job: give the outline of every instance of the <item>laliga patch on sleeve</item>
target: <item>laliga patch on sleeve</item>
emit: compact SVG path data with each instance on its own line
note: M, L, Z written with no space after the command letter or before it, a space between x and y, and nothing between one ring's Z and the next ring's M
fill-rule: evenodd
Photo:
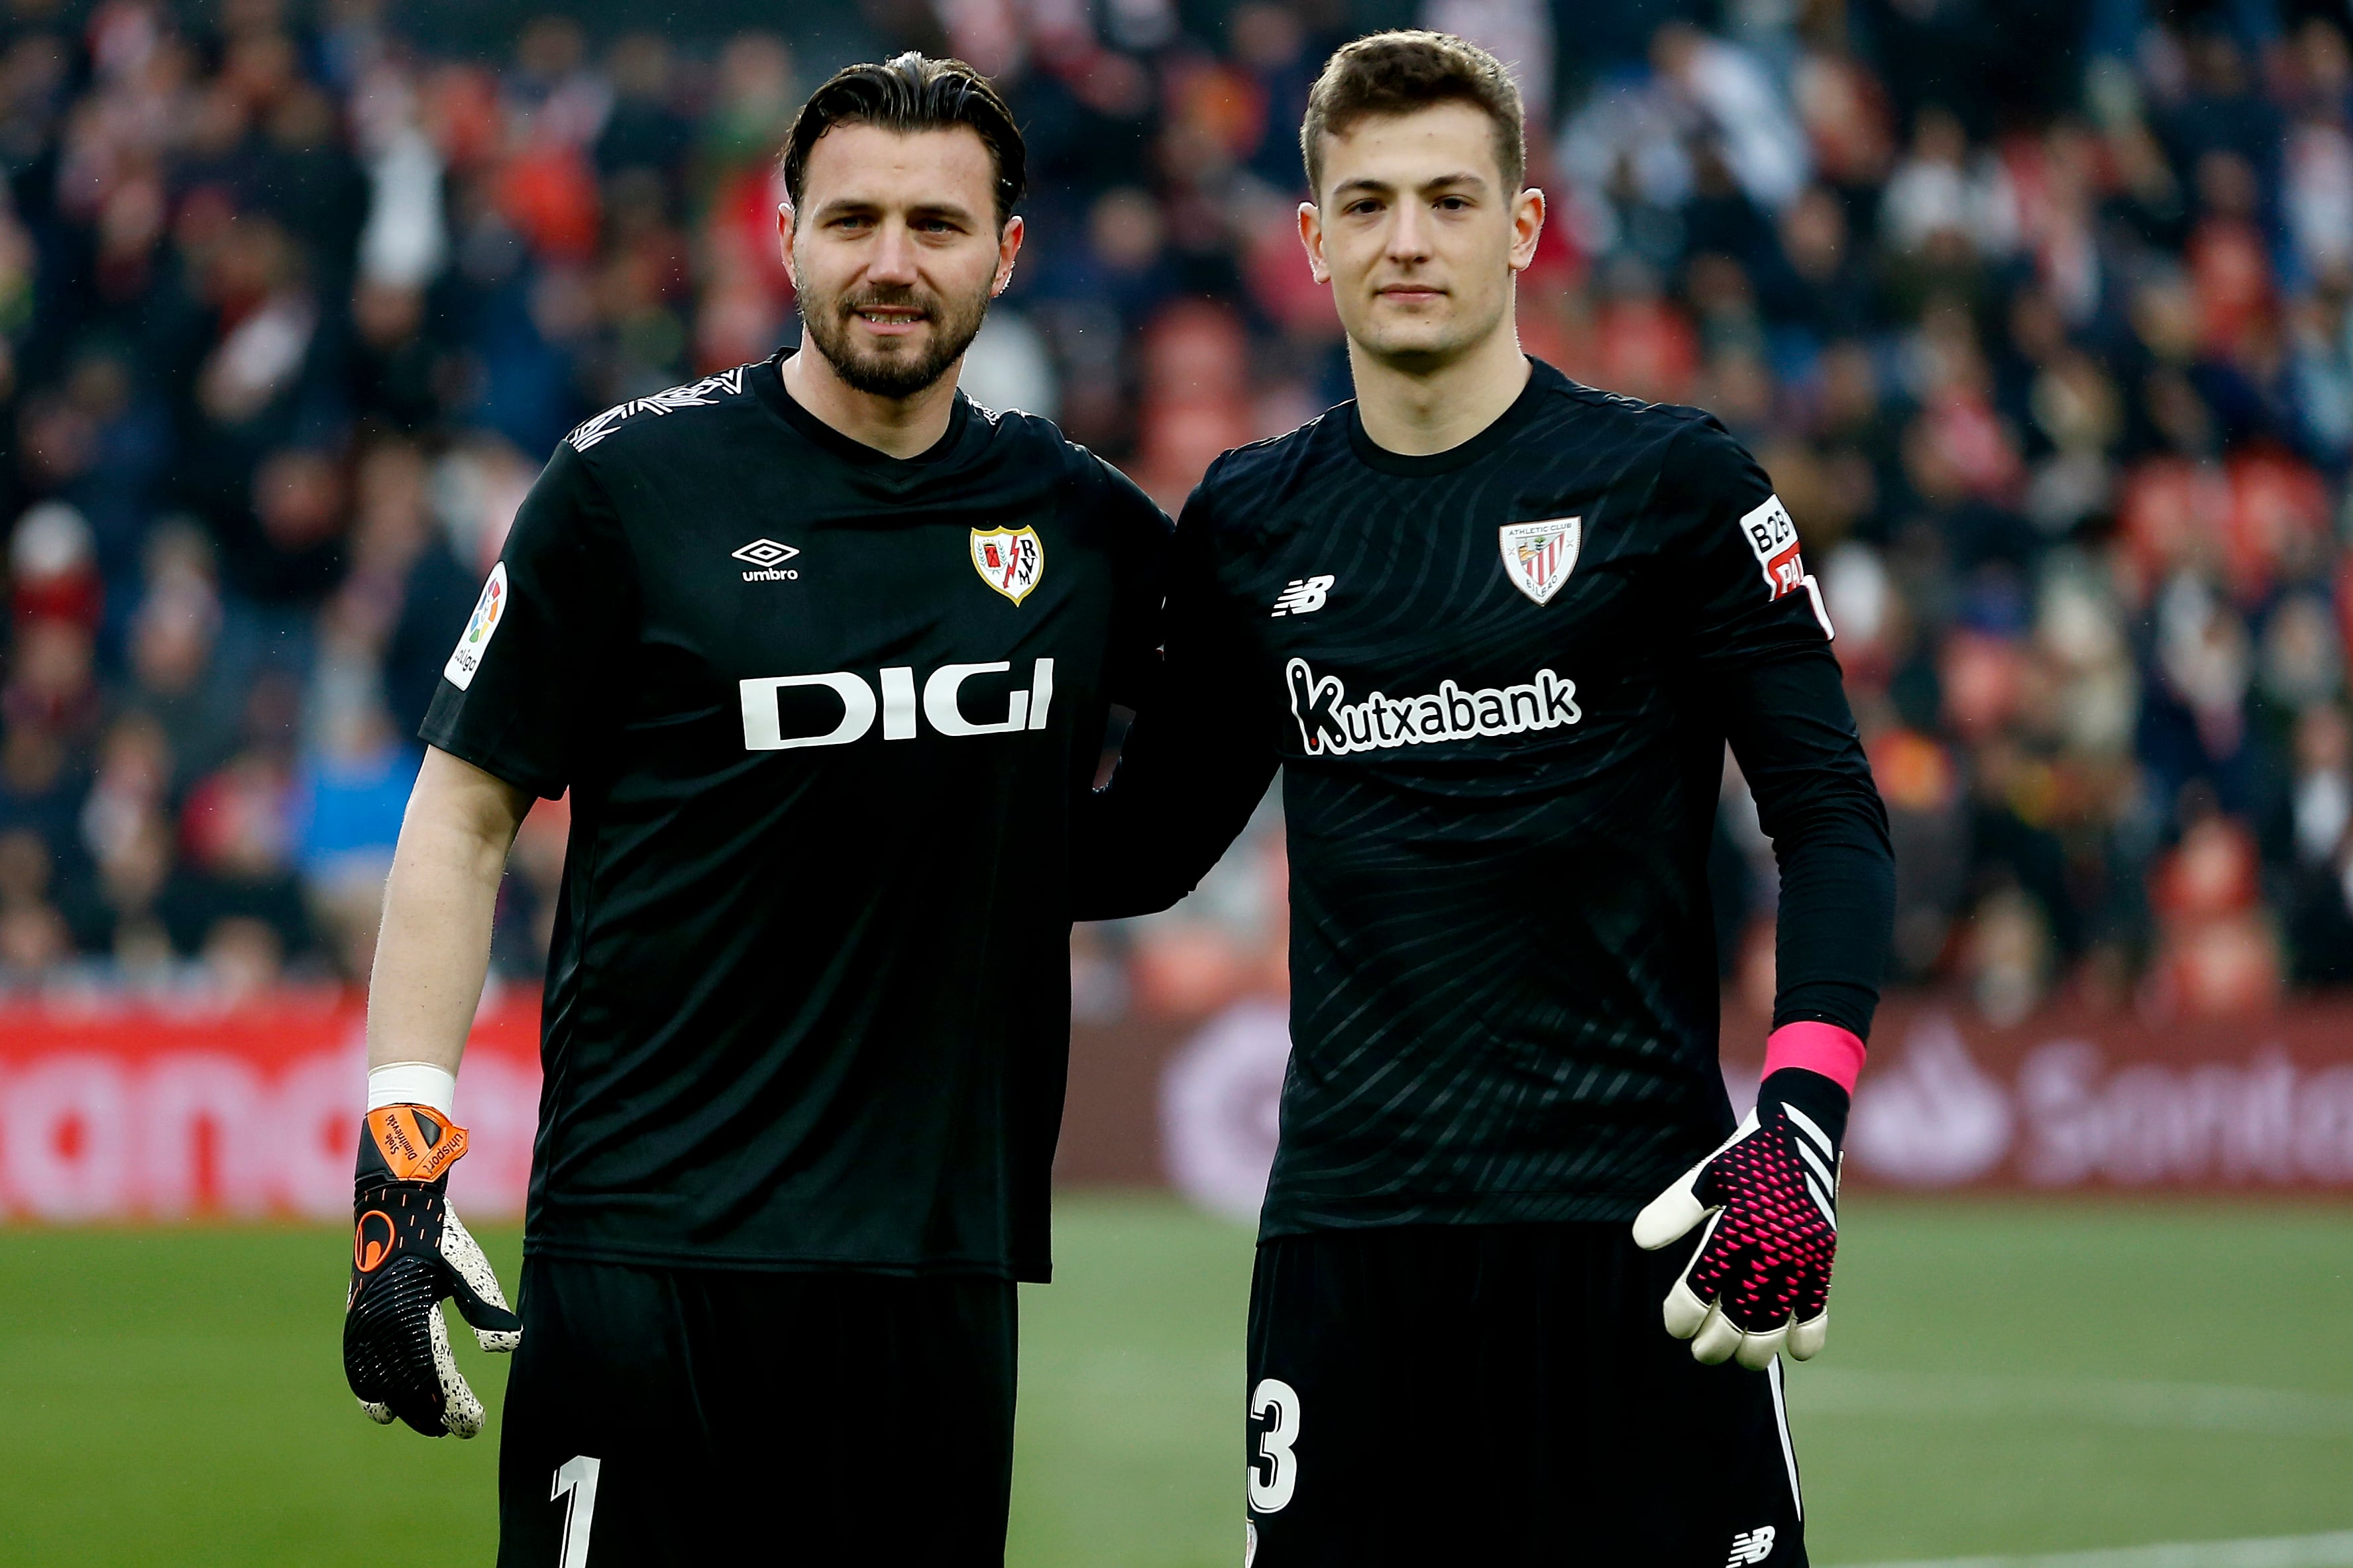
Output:
M443 677L461 690L468 689L493 635L504 618L509 595L504 562L498 563L493 567L459 644L445 666Z

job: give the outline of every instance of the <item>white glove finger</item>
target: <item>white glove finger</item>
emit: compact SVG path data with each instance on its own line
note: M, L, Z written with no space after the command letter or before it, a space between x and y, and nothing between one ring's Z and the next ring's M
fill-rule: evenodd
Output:
M1696 1297L1686 1280L1678 1279L1664 1300L1662 1317L1666 1331L1672 1337L1681 1340L1692 1339L1707 1319L1712 1307Z
M1662 1321L1671 1337L1688 1340L1695 1334L1707 1317L1713 1304L1699 1298L1690 1283L1691 1267L1704 1255L1722 1216L1720 1211L1711 1214L1694 1250L1692 1258L1671 1289L1662 1305Z
M445 1209L439 1252L466 1289L457 1294L460 1313L473 1327L477 1341L484 1351L495 1353L512 1352L520 1344L521 1326L505 1326L513 1318L505 1296L484 1253L454 1212ZM468 1301L465 1291L470 1291L475 1300ZM486 1304L494 1313L482 1310Z
M484 1408L457 1367L442 1312L438 1304L427 1314L435 1364L443 1397L442 1423L447 1430L461 1438L470 1438L480 1433L485 1421Z
M1700 1203L1694 1188L1706 1162L1703 1162L1649 1203L1633 1222L1632 1234L1637 1246L1646 1250L1659 1250L1685 1236L1707 1215L1709 1210Z
M1789 1328L1787 1344L1788 1352L1794 1361L1808 1361L1820 1352L1827 1341L1828 1313L1826 1309L1812 1319L1796 1322Z
M1740 1365L1753 1371L1761 1371L1770 1364L1784 1343L1789 1331L1788 1324L1785 1322L1763 1332L1743 1334L1735 1352L1735 1357Z
M396 1418L389 1405L385 1404L362 1400L358 1402L363 1412L369 1419L380 1425L391 1425Z
M1693 1339L1693 1356L1703 1364L1719 1364L1731 1357L1744 1337L1741 1331L1725 1317L1719 1303L1710 1308L1706 1318Z

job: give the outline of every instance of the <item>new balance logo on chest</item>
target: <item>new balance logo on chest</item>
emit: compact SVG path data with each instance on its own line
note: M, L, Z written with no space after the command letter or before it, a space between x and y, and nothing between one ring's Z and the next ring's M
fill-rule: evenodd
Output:
M1764 1562L1773 1552L1778 1533L1775 1526L1764 1525L1753 1531L1737 1533L1733 1538L1725 1568L1746 1568Z
M1336 578L1332 574L1320 574L1291 581L1274 602L1270 619L1287 616L1310 614L1324 607Z

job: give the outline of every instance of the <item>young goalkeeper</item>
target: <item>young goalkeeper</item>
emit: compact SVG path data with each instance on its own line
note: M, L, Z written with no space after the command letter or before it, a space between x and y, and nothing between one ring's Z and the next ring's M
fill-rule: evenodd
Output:
M1301 136L1312 195L1300 232L1345 325L1357 398L1290 434L1220 458L1190 500L1177 531L1163 668L1112 784L1079 814L1077 914L1109 918L1167 906L1215 861L1281 767L1292 872L1293 1049L1253 1281L1248 1342L1250 1552L1268 1568L1576 1563L1661 1568L1804 1564L1802 1507L1775 1352L1810 1356L1825 1334L1841 1137L1890 934L1893 870L1883 811L1849 713L1821 602L1768 478L1710 416L1589 390L1522 354L1514 324L1514 279L1535 254L1545 199L1525 186L1521 103L1502 66L1458 38L1396 32L1340 49L1315 85ZM1781 865L1778 1003L1756 1114L1736 1127L1717 1066L1718 979L1704 870L1727 741L1754 792Z

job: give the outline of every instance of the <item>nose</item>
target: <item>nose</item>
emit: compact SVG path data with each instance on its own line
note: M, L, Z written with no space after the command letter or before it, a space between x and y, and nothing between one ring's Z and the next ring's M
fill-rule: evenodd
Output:
M881 283L913 285L918 279L915 247L911 231L903 222L894 219L881 224L868 269L870 280Z
M1426 208L1417 201L1401 201L1395 206L1386 247L1388 258L1395 264L1409 266L1427 260L1430 254L1431 227Z

